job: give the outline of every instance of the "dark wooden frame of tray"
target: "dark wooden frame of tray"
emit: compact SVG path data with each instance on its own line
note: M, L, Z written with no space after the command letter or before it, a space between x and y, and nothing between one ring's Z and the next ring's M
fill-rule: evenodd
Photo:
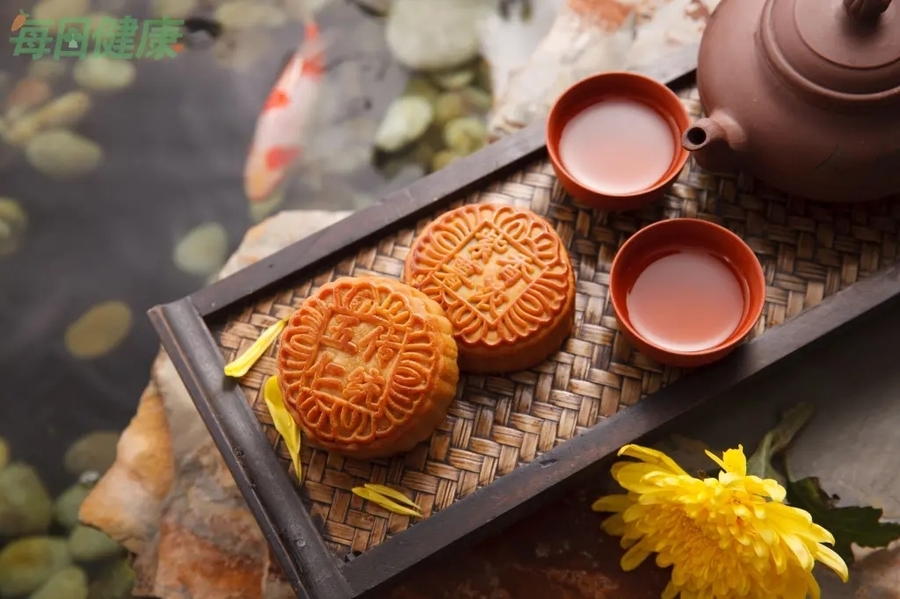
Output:
M745 345L724 360L681 379L528 463L346 563L333 557L235 381L223 375L224 361L209 325L217 316L287 279L309 272L323 261L352 250L399 224L407 223L454 200L545 152L543 126L533 126L495 143L472 156L456 162L365 209L179 301L153 308L148 313L167 351L291 585L300 597L315 599L352 599L371 596L419 563L503 528L549 501L569 484L622 447L701 407L705 403L900 294L900 266L889 268L840 292ZM692 74L697 59L695 46L658 63L649 75L674 85Z

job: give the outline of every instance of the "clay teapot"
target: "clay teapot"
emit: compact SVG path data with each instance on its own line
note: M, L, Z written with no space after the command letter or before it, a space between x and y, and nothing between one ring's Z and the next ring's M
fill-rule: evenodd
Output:
M708 117L699 120L683 134L683 146L694 153L698 165L714 172L730 172L740 168L780 190L812 199L845 202L872 200L900 193L900 0L820 0L723 0L710 18L701 43L697 77L700 98Z

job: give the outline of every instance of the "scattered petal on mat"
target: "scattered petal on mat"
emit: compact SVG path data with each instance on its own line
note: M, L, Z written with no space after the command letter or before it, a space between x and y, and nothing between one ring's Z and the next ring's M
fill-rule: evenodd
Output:
M287 324L287 319L282 319L277 322L266 329L254 343L244 352L232 361L225 365L224 370L225 375L234 378L239 378L244 376L275 341Z
M423 518L422 514L417 509L413 509L400 504L385 496L380 494L373 490L365 487L356 487L350 490L358 496L379 506L391 512L417 518Z
M173 261L176 267L183 272L193 275L206 277L219 271L226 261L228 250L228 233L221 224L214 222L202 224L188 232L177 244L173 253Z
M267 379L263 390L265 402L273 421L274 426L284 441L290 455L298 482L302 482L302 464L300 459L301 443L301 434L295 421L286 408L283 399L278 382L277 377L272 376Z
M395 500L412 508L421 513L421 508L416 503L405 496L402 492L387 486L378 484L366 483L363 487L379 494Z
M65 345L70 354L77 358L87 359L99 357L113 351L128 335L133 325L133 317L130 308L124 303L120 301L106 301L92 307L69 326L65 333Z
M19 202L13 199L0 197L0 257L11 254L16 251L19 246L27 228L27 216Z

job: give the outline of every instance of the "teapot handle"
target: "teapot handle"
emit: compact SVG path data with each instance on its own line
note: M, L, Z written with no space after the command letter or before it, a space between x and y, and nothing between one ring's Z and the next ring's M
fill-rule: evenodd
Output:
M844 5L847 13L852 17L862 20L868 20L877 19L882 13L886 11L891 3L891 0L844 0Z

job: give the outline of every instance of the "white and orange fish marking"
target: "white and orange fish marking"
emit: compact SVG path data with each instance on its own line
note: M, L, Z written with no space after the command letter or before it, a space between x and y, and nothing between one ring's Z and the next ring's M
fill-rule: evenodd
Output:
M267 99L258 118L244 173L245 192L250 202L262 202L282 184L290 170L302 153L304 139L317 103L325 68L323 47L319 29L315 22L307 21L304 40L299 50L291 57Z

